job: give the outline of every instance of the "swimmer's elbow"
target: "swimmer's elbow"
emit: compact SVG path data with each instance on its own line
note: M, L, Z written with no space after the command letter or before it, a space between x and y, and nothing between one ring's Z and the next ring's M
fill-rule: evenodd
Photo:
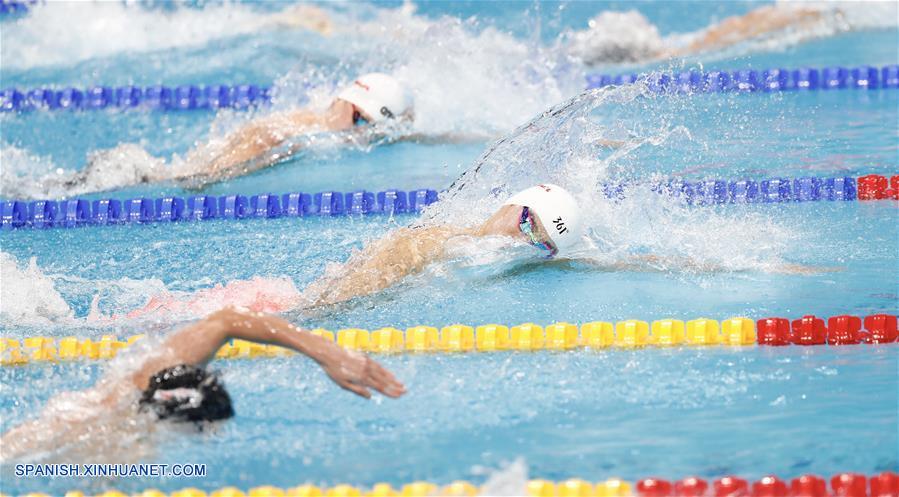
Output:
M229 305L214 312L207 317L207 320L221 327L230 328L240 319L247 316L242 310L242 309L232 305Z

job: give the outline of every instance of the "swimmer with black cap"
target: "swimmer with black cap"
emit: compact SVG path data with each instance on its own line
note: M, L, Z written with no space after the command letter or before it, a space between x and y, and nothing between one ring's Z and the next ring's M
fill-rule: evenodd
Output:
M109 426L149 430L145 423L136 422L141 413L154 419L196 424L201 429L210 423L230 418L234 415L231 399L218 375L206 370L206 365L224 343L233 338L288 348L312 358L338 386L365 398L371 398L371 389L393 399L405 394L405 387L387 370L364 354L346 350L329 341L302 330L278 317L229 306L171 334L155 349L135 362L136 369L122 376L121 371L113 371L91 388L80 392L66 392L50 400L38 418L24 423L3 434L0 443L3 449L0 459L4 462L56 450L72 444L81 444L81 452L94 455L104 450Z

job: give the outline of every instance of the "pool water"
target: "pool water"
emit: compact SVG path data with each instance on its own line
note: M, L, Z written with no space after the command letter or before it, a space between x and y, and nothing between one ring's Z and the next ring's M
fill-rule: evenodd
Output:
M327 141L280 165L203 189L210 195L429 188L443 192L423 218L477 224L498 202L491 190L514 191L537 182L554 181L572 190L584 204L592 244L571 260L544 262L529 254L472 253L442 262L386 291L334 308L287 314L297 324L315 329L501 324L781 316L896 313L899 275L899 226L895 201L688 206L650 191L648 184L664 178L717 179L895 174L899 160L899 94L895 90L657 96L635 87L582 92L585 74L666 69L668 64L582 66L559 55L556 45L600 11L639 9L665 36L694 30L757 6L750 3L610 3L426 2L410 15L397 3L323 5L346 30L331 37L258 27L278 4L181 4L165 8L140 4L39 5L25 17L3 20L1 86L239 83L275 84L277 110L305 100L303 82L327 87L350 80L357 70L386 70L413 84L417 108L413 139L376 147L339 146ZM530 477L586 479L780 474L896 471L899 467L899 350L895 345L832 347L674 349L390 356L381 358L410 389L400 401L356 399L333 386L311 361L293 358L216 362L234 399L237 416L211 433L196 435L164 427L142 444L156 446L147 462L209 464L208 476L200 480L15 479L3 468L3 493L160 489L352 484L481 481L524 468ZM101 325L86 321L93 299L104 314L127 312L163 292L186 293L239 279L288 276L299 290L366 243L417 218L385 216L224 221L4 232L1 237L4 287L0 331L5 338L159 334L177 327L181 320L164 316ZM51 179L84 168L89 153L132 143L165 160L244 122L251 113L225 110L214 112L41 112L0 115L4 198L120 198L194 194L175 184L133 185L121 180L112 192L67 191ZM788 36L673 63L671 67L714 69L883 65L899 63L895 24L794 42ZM4 431L34 415L53 393L88 386L113 364L85 362L0 368L0 426ZM637 183L624 200L607 199L600 186L608 180ZM144 155L130 152L107 164L108 175L126 167L145 167ZM634 255L658 255L664 261L656 268L620 269ZM780 274L784 263L816 267L811 275ZM135 27L104 33L100 19ZM620 150L596 145L599 137L626 142ZM479 173L450 185L474 164L484 164ZM379 21L396 27L390 34L373 28ZM325 89L307 99L319 104Z

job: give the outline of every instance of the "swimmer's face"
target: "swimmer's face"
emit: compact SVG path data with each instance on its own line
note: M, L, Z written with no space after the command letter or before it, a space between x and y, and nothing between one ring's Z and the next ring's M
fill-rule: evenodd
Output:
M343 99L336 98L332 103L329 109L330 116L329 116L337 129L348 129L357 126L367 125L376 121L367 113L357 106ZM391 115L391 118L400 121L410 121L414 120L414 113L410 110L397 116Z
M333 127L340 130L349 129L358 124L365 124L361 121L367 121L363 112L354 105L347 101L342 99L335 99L332 103L329 109L329 113L328 117Z
M530 237L521 231L520 224L523 206L511 205L504 205L495 214L482 225L478 233L482 235L508 236L529 244L533 243ZM542 223L538 216L534 213L530 213L532 221L532 230L537 240L545 243L552 244L551 240Z

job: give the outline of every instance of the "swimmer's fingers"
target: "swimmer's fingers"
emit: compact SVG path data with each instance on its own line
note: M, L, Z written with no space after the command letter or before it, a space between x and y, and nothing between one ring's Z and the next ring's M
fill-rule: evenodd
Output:
M344 383L342 382L338 384L343 388L360 396L367 399L371 399L371 394L369 390L364 387L360 385L348 382Z
M370 360L368 367L369 370L368 375L371 381L368 385L381 393L390 397L395 398L399 397L405 393L405 388L402 383L397 380L388 370L373 360Z

